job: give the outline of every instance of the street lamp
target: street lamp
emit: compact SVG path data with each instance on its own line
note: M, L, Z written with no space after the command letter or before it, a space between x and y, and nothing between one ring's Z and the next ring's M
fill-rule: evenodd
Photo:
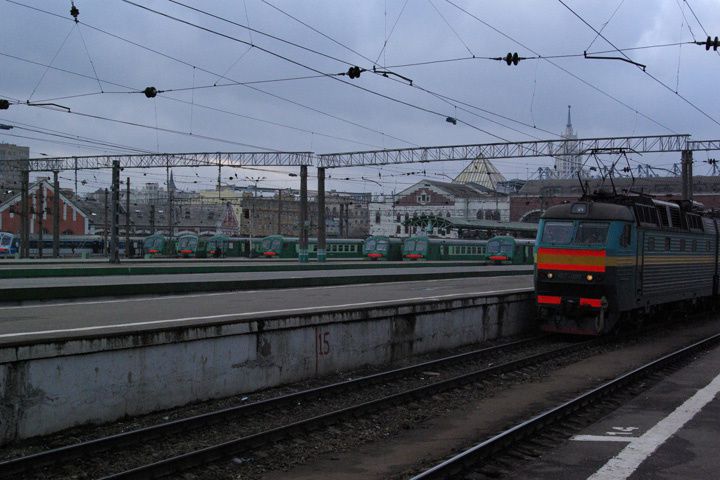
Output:
M266 179L266 177L245 177L245 180L249 182L254 184L253 195L252 197L250 217L251 222L250 231L249 238L250 236L250 258L252 258L254 252L253 245L254 221L254 214L255 200L257 189L258 183Z

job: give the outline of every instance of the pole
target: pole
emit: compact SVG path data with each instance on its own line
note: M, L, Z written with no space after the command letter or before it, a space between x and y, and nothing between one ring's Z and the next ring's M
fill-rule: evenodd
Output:
M300 219L299 242L299 262L303 263L307 263L308 259L307 212L308 207L307 188L307 166L301 166L300 181Z
M30 216L29 193L29 174L28 165L26 165L21 172L21 221L21 239L20 258L29 258L29 232Z
M53 174L54 185L53 200L53 258L59 258L60 230L60 196L59 175L59 171L54 171Z
M108 244L109 216L108 211L109 213L108 196L108 190L109 189L105 188L104 193L104 226L103 231L104 229L103 238L103 254L107 256L108 254Z
M283 203L282 196L282 189L278 189L278 204L277 225L277 233L278 235L282 235L282 201Z
M153 236L155 233L155 205L151 203L150 208L150 228L151 232L150 232Z
M689 201L693 201L692 167L693 159L691 150L683 150L681 156L681 164L682 186L682 200Z
M317 181L318 195L317 199L318 217L318 233L317 256L317 262L326 262L326 232L325 197L325 168L319 167L317 170Z
M130 177L126 177L126 213L125 236L125 258L131 258L130 245Z
M257 187L257 183L255 183L253 193L251 198L250 219L250 230L249 232L250 244L252 248L253 243L254 225L254 218L255 214L254 210L255 206L255 198ZM250 257L253 257L251 249Z
M112 188L111 221L110 257L109 259L110 263L120 263L119 254L119 241L118 237L119 229L119 216L120 204L119 200L120 186L120 164L119 160L114 160L112 168Z
M38 245L37 249L38 253L38 258L43 258L43 219L45 207L44 203L44 181L40 181L38 185L37 195L38 203L38 207L36 211L38 218Z
M167 214L168 224L168 239L171 243L174 235L173 213L174 204L174 189L170 187L169 180L167 184L168 186L167 192L168 196Z

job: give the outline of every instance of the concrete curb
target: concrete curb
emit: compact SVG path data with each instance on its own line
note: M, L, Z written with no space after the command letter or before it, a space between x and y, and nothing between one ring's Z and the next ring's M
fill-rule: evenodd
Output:
M247 290L296 288L374 283L479 277L486 277L516 275L529 275L534 270L530 267L526 270L504 270L436 273L410 273L406 275L319 277L284 279L231 280L200 282L150 283L140 282L116 285L60 286L24 287L0 289L0 302L12 302L97 297L116 297L138 295L171 294Z
M312 271L354 269L411 268L419 268L441 266L453 267L470 266L486 266L489 262L406 262L402 263L368 262L359 261L355 264L344 263L340 264L325 263L321 264L275 265L271 264L241 265L196 265L174 266L142 266L138 265L130 266L88 267L75 266L63 268L16 268L0 269L0 279L60 277L135 275L181 274L204 273L268 272L273 271Z

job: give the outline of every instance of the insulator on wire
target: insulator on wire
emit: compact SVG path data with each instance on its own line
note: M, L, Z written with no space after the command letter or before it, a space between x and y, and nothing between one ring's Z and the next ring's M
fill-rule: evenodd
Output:
M709 51L711 47L712 47L714 51L717 51L718 47L720 47L720 40L717 35L714 37L714 41L709 35L706 40L705 45L706 51Z
M5 110L9 109L10 104L8 100L4 99L0 99L0 110Z
M447 117L445 121L454 125L458 124L457 123L457 119L453 117Z
M352 79L359 78L361 74L361 70L359 66L355 66L349 68L347 73L348 77Z
M519 62L522 58L518 56L518 52L512 53L509 52L504 58L504 59L508 66L513 65L518 65Z
M76 23L78 23L78 19L77 18L79 15L79 10L74 4L74 2L71 2L71 6L70 13Z
M147 87L143 92L147 98L153 98L157 96L158 90L154 87Z

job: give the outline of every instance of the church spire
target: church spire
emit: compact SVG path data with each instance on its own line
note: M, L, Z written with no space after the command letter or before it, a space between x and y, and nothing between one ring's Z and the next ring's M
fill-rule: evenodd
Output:
M566 126L568 130L572 130L571 115L571 105L568 105L568 111L567 124Z
M176 188L173 177L173 173L171 170L170 173L168 184L168 191L173 191L173 193L176 189Z
M572 106L568 105L568 109L567 120L566 128L562 137L566 139L573 139L577 137L575 137L575 133L573 130L571 119L571 107Z

